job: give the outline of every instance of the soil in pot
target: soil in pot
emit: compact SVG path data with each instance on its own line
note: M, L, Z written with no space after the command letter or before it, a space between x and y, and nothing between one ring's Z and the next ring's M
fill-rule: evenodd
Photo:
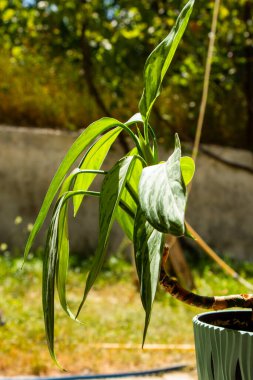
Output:
M231 316L231 312L224 312L205 314L204 315L199 317L199 320L205 323L215 326L223 327L229 329L240 331L244 331L253 332L253 313L252 313L248 311L233 311L233 313Z

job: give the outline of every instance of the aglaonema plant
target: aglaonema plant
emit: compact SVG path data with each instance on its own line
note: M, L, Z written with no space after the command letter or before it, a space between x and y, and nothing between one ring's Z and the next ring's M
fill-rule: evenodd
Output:
M166 162L159 162L156 135L149 122L152 107L160 93L162 82L188 23L195 0L189 0L179 15L175 25L169 34L153 51L147 59L144 70L144 89L139 105L139 112L124 123L109 117L99 119L86 128L73 144L62 161L51 183L26 245L25 254L26 258L36 236L44 222L51 205L56 197L56 201L48 230L43 263L43 276L42 297L46 336L51 357L57 362L54 347L54 319L55 287L56 287L61 305L70 318L77 320L80 311L104 263L108 241L114 221L117 220L127 236L133 243L134 247L136 268L140 284L140 294L145 314L143 344L146 336L158 282L178 298L187 302L190 298L179 292L178 284L166 275L162 262L166 260L166 247L164 240L166 234L177 236L187 235L185 212L187 196L187 187L194 173L194 161L189 157L181 157L180 139L175 135L175 150ZM83 296L77 314L71 311L66 298L66 280L68 269L69 252L68 215L69 200L73 201L74 215L76 215L83 200L86 196L99 198L99 237L91 268L87 277ZM133 149L123 157L108 171L100 169L112 145L123 131L128 134L134 145ZM103 176L100 192L89 190L96 176ZM79 166L70 172L74 164L82 156Z

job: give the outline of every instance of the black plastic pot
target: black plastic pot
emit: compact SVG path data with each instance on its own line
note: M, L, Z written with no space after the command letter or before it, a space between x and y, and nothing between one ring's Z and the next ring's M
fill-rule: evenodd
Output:
M198 315L193 319L195 342L197 364L198 376L198 380L253 380L253 330L252 311L238 310L233 311L227 311L211 312Z

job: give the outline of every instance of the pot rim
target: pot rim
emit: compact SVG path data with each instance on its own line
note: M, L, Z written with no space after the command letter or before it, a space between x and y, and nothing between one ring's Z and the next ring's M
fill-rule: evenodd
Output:
M222 310L206 312L198 314L193 318L193 324L198 326L200 327L212 329L217 330L221 332L225 331L228 332L242 334L246 334L250 336L253 336L253 332L240 330L229 328L213 325L210 323L201 320L200 318L210 315L229 314L233 315L234 314L251 314L253 310L249 309L235 309L233 310Z

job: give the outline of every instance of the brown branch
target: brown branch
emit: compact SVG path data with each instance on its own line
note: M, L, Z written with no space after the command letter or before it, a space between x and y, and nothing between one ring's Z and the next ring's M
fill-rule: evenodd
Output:
M177 279L169 276L164 269L166 259L167 261L169 247L165 244L164 249L162 267L160 275L160 285L162 285L166 292L178 300L183 302L189 305L207 309L221 310L234 307L249 308L253 309L253 294L243 294L224 296L213 296L215 297L202 296L189 291L184 288L178 283Z

